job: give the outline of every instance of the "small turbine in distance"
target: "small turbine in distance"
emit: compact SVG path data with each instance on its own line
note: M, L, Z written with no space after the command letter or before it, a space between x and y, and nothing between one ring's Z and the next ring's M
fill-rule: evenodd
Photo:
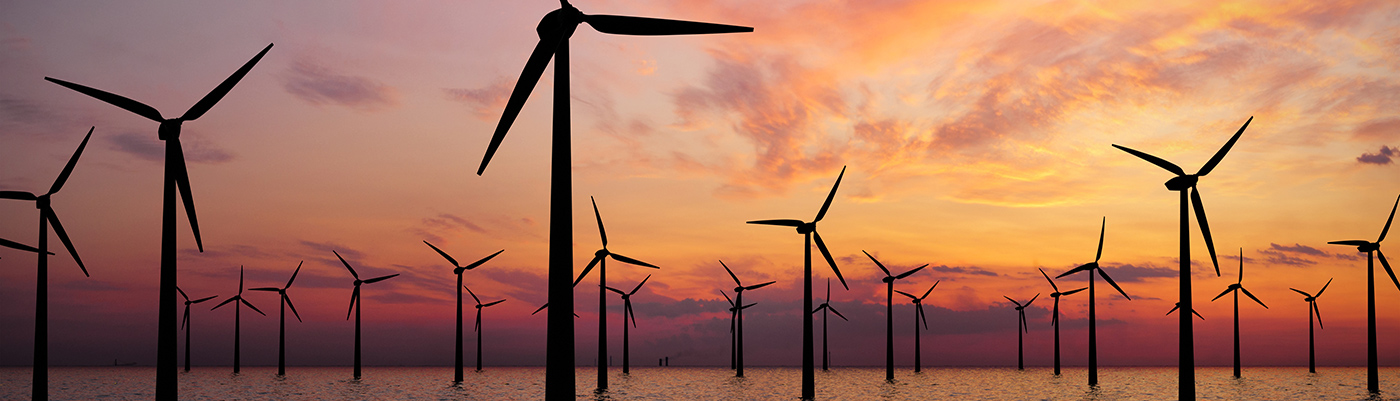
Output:
M190 314L191 305L207 301L217 297L217 295L207 297L191 301L189 297L182 290L177 287L178 293L185 299L184 303L185 307L181 324L181 329L186 330L185 349L185 358L184 371L189 373L191 366L191 337L192 325L190 322Z
M623 362L623 374L630 374L629 331L627 324L629 316L632 322L632 326L636 327L635 313L632 306L631 299L649 279L652 275L647 275L631 292L626 292L610 287L605 287L609 290L618 293L624 302L624 308L623 331L624 335Z
M744 377L744 350L743 317L742 310L753 305L749 305L733 309L737 328L735 331L736 344L734 350L736 358L735 364L736 368L736 377ZM733 288L736 295L732 305L743 305L742 299L744 291L752 290L764 287L775 283L777 281L771 281L755 285L748 286L744 286L733 272L721 260L720 263L737 285Z
M885 276L882 280L887 285L887 320L886 363L886 381L894 381L894 365L892 309L894 289L893 286L896 280L905 278L926 267L926 264L900 274L900 275L892 275L890 271L881 263L866 251L861 250L869 258L884 272Z
M476 362L476 371L481 372L483 367L482 360L482 309L491 306L502 303L506 300L503 299L483 304L479 298L468 288L465 287L476 303L475 307L477 311L475 325L474 329L478 334Z
M1061 278L1078 272L1085 271L1089 273L1088 295L1089 299L1089 329L1088 334L1089 338L1088 351L1088 385L1093 386L1098 386L1098 379L1096 318L1094 277L1096 272L1109 284L1127 299L1132 300L1102 268L1099 264L1102 255L1106 224L1106 216L1101 223L1101 231L1095 261L1077 267L1059 275L1055 278Z
M1232 292L1234 293L1234 336L1233 373L1235 378L1241 378L1241 368L1240 345L1239 336L1240 332L1239 325L1239 293L1242 292L1251 299L1262 306L1268 309L1266 305L1246 289L1242 285L1243 259L1242 248L1240 248L1240 262L1237 283L1231 285L1224 291L1212 300L1212 302Z
M1061 297L1071 295L1087 289L1087 287L1063 292L1059 291L1054 281L1041 269L1039 269L1042 274L1051 285L1053 291L1050 295L1054 300L1051 323L1054 330L1054 374L1059 375L1061 371L1060 358L1060 338L1059 331L1060 327L1059 316L1059 303Z
M357 273L334 249L333 252L355 279L353 283L354 288L347 313L347 321L352 313L355 317L354 360L353 377L357 380L361 378L362 369L361 358L361 343L360 306L362 302L360 299L360 288L362 284L370 284L393 278L400 274L394 274L363 280L359 278Z
M1028 324L1025 317L1025 313L1024 309L1029 306L1037 299L1039 294L1037 294L1024 305L1006 296L1003 297L1017 305L1015 309L1018 313L1019 318L1017 330L1018 336L1018 370L1024 370L1023 345L1023 334L1028 332Z
M462 382L464 377L463 368L463 352L462 305L463 273L479 266L490 260L504 251L503 249L465 266L461 266L454 258L430 243L423 241L426 244L454 266L454 273L457 278L456 293L457 297L456 310L457 308L455 332L456 336L454 361L455 359L454 379L454 383L458 383Z
M828 341L829 337L827 327L828 313L834 313L843 320L850 321L830 304L830 278L827 279L826 297L823 303L816 308L812 313L823 312L823 339L822 348L823 352L822 371L829 371L829 363L828 359L830 355L828 348ZM731 310L733 310L733 302L731 301Z
M1324 328L1316 302L1317 298L1321 296L1332 280L1330 277L1328 281L1315 295L1293 288L1290 289L1304 296L1309 305L1309 373L1316 373L1315 362L1314 332L1312 326L1314 315L1315 315L1318 328L1320 329Z
M896 290L894 291L911 299L911 303L915 306L914 333L915 342L914 359L915 362L914 367L915 374L921 372L921 358L920 333L919 328L921 319L922 321L924 330L928 330L927 320L926 315L922 306L922 301L930 295L932 290L942 281L938 280L921 297L916 297L911 294Z
M240 266L240 272L239 285L237 295L227 299L210 310L217 309L231 302L236 302L235 307L234 354L233 373L240 373L240 361L241 331L240 327L241 323L241 305L245 305L264 316L267 316L250 303L241 297L244 288L243 271L243 266Z
M290 307L298 321L302 321L294 306L286 292L290 287L295 279L303 262L299 262L298 266L289 280L284 287L280 288L274 287L268 287L254 288L249 290L256 291L262 291L277 292L279 295L281 306L279 317L279 341L278 364L278 376L285 376L285 313L288 307Z

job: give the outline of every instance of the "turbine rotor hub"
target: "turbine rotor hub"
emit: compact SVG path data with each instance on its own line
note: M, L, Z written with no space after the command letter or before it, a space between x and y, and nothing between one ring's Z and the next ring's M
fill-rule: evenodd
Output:
M735 287L734 290L737 293L744 291L744 287L740 286L739 287Z
M361 285L363 282L362 280L356 279L353 284L353 285L357 287Z
M1379 250L1379 243L1375 242L1371 242L1364 245L1358 246L1358 250L1361 252L1371 252Z
M1238 284L1231 284L1227 287L1231 290L1241 288L1241 285L1237 283Z
M815 231L816 223L814 222L810 222L808 223L804 223L796 227L796 231L800 234L807 234L811 233Z
M893 276L887 276L883 278L882 277L882 282L887 283L893 283L895 279Z
M50 194L47 194L36 197L35 204L36 208L42 210L49 208L51 204L50 201Z
M183 121L179 119L167 119L160 123L158 131L158 139L165 141L166 140L178 140L180 132L181 125Z
M595 257L600 258L606 257L609 256L610 252L604 248L605 249L600 249L596 251L595 252Z
M1199 177L1196 175L1181 175L1168 180L1165 184L1168 189L1174 191L1183 191L1195 186Z

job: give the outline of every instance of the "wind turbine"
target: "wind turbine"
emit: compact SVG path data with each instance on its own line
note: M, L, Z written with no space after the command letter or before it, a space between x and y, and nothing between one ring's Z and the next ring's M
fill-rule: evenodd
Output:
M1396 207L1400 207L1400 197L1397 197L1396 203L1378 239L1374 242L1359 240L1331 241L1329 244L1357 246L1358 251L1367 253L1368 259L1367 281L1368 285L1368 326L1367 330L1368 340L1368 390L1373 393L1379 392L1379 384L1377 340L1375 317L1375 276L1374 261L1377 253L1383 266L1396 286L1400 289L1400 282L1379 247L1386 235L1395 215Z
M1186 174L1182 168L1163 159L1132 149L1114 144L1113 146L1142 159L1177 175L1164 183L1169 190L1179 192L1180 238L1180 252L1178 258L1180 262L1179 301L1188 309L1192 310L1190 266L1190 238L1188 208L1188 203L1192 205L1217 275L1220 275L1218 262L1203 205L1197 187L1198 179L1213 170L1239 138L1252 120L1252 115L1228 142L1195 174ZM1193 322L1187 314L1182 314L1179 321L1179 400L1195 400L1195 387ZM1189 202L1187 189L1191 189Z
M1054 329L1054 375L1060 375L1060 364L1059 303L1061 297L1071 295L1087 289L1085 287L1064 292L1060 292L1052 279L1041 269L1039 269L1042 274L1051 285L1053 291L1050 295L1054 300L1051 323Z
M347 321L350 316L350 312L354 312L355 320L354 362L353 377L357 380L361 378L361 346L360 305L363 303L360 300L360 288L362 284L369 284L389 279L397 276L400 274L394 274L372 278L365 280L361 280L355 270L337 252L333 250L333 252L355 279L353 283L354 287L350 301L349 311L347 313Z
M25 250L33 249L39 255L36 273L36 292L34 342L32 378L32 400L46 400L48 396L48 324L48 298L47 294L48 270L47 256L51 254L48 250L48 225L52 224L55 232L86 277L90 277L52 207L51 196L60 190L71 174L95 127L89 131L47 193L40 195L18 191L0 191L0 199L34 201L39 213L39 237L37 250L17 243L7 241L9 247Z
M278 376L285 376L285 313L288 307L290 307L298 321L303 321L300 317L286 292L290 287L295 279L303 262L299 262L298 266L285 286L281 288L271 287L252 288L251 291L269 291L278 293L281 301L281 308L279 316L279 341L278 364Z
M825 301L815 309L812 313L823 312L823 340L822 349L823 356L822 371L829 371L828 357L829 359L828 343L829 335L827 329L828 312L833 313L844 320L849 321L848 319L835 309L835 307L830 305L830 281L828 277L827 282L827 288ZM731 309L733 303L731 301Z
M812 306L812 283L811 248L814 237L818 248L845 289L850 290L824 242L816 231L816 224L823 218L832 202L845 170L844 165L829 194L815 218L810 222L793 219L784 219L749 221L748 224L774 225L779 226L794 227L798 233L804 235L804 281L802 285L804 293L803 310L803 360L802 399L815 399L815 381L813 347L813 320L811 316Z
M550 302L560 307L549 314L548 323L546 382L546 398L555 400L574 397L574 374L573 321L567 317L573 311L572 290L567 278L572 276L572 212L569 200L571 196L571 128L569 54L569 39L579 25L585 23L601 33L645 36L752 32L752 28L727 25L613 15L586 15L564 0L560 0L561 8L547 14L535 29L540 38L514 88L477 172L480 176L497 150L550 61L554 59L554 97L551 166L549 277Z
M731 299L722 291L719 292L723 295L730 306L729 310L731 313L731 326L730 330L731 336L731 370L739 370L735 377L742 377L742 365L739 361L741 352L740 342L742 337L741 333L742 325L738 323L741 319L741 311L757 304L753 303L741 307Z
M623 326L624 332L623 365L623 374L630 374L629 333L627 322L630 315L633 327L636 327L636 320L630 297L636 293L651 276L649 275L628 293L611 287L605 287L609 290L618 293L624 302L624 313Z
M1315 295L1310 294L1294 288L1289 289L1305 296L1305 301L1309 303L1309 373L1316 373L1315 364L1314 339L1314 332L1312 328L1313 318L1315 314L1318 328L1324 328L1320 315L1320 311L1316 304L1316 299L1321 296L1332 280L1330 277L1328 281Z
M241 324L241 305L246 305L263 316L267 316L250 303L241 297L243 290L243 266L240 266L240 274L238 292L234 297L229 298L212 308L211 310L217 309L231 302L237 301L235 309L234 362L233 371L235 374L240 372L240 350L241 340L240 338L241 332L240 328Z
M184 371L189 373L191 362L191 337L192 325L190 322L190 313L191 305L207 301L217 297L217 295L207 297L191 301L189 297L181 290L177 287L178 294L185 299L184 303L185 307L181 324L181 329L186 330L185 349L185 360Z
M1101 231L1095 261L1090 263L1079 266L1057 276L1056 278L1061 278L1078 272L1085 271L1089 273L1088 295L1089 299L1088 313L1089 315L1088 384L1095 387L1098 383L1097 345L1096 324L1095 291L1095 272L1102 275L1103 279L1127 299L1132 300L1111 278L1099 265L1102 254L1106 222L1106 216L1101 223ZM1187 334L1184 338L1191 338Z
M1240 247L1240 264L1237 283L1231 285L1216 297L1212 301L1220 298L1229 293L1234 292L1234 368L1233 372L1235 378L1240 378L1241 374L1239 330L1239 313L1238 309L1239 293L1242 292L1251 299L1268 309L1266 305L1246 289L1242 285L1243 260L1242 249Z
M1039 294L1036 294L1033 298L1024 305L1006 296L1003 297L1017 305L1015 309L1018 313L1019 318L1018 325L1018 370L1024 370L1023 353L1023 334L1028 332L1028 324L1025 317L1025 313L1024 309L1029 306L1035 301Z
M744 377L744 352L743 317L742 310L752 305L739 307L733 312L737 323L737 330L735 335L736 341L735 349L734 353L736 358L735 365L737 370L736 377ZM732 305L743 305L742 298L744 291L753 290L767 286L775 283L777 281L771 281L759 284L748 286L744 286L733 272L721 260L720 263L735 282L736 286L733 291L737 294Z
M474 330L478 335L476 359L476 371L481 372L483 367L482 360L482 323L481 316L483 308L502 303L506 300L503 299L483 304L479 298L468 288L464 286L475 301L476 315L476 320Z
M423 242L429 246L454 266L454 273L457 277L457 301L456 305L457 309L457 323L455 327L456 333L454 383L459 383L463 381L463 361L462 298L461 291L464 287L463 280L463 273L468 270L471 270L483 264L503 252L503 249L468 265L462 266L453 258L427 241Z
M158 139L165 141L165 157L163 189L162 228L159 298L156 399L174 401L178 395L176 347L176 263L175 220L176 190L183 199L189 222L199 250L203 252L184 155L179 139L182 123L200 118L226 95L253 67L271 48L270 44L179 117L166 119L155 108L122 96L85 86L52 78L44 77L49 81L90 96L159 123Z
M892 296L894 292L893 285L896 280L905 278L926 267L926 264L896 276L892 274L885 266L867 252L862 250L886 275L882 280L887 286L887 322L886 363L887 371L886 380L891 382L894 378L894 366L892 308L893 300Z
M915 307L914 331L915 345L915 354L914 359L915 363L914 370L916 373L921 372L921 360L920 335L919 326L921 319L923 324L924 330L928 330L927 319L922 306L922 302L941 281L940 279L932 286L921 297L916 297L911 294L896 290L894 291L910 298Z
M590 197L593 206L602 244L602 248L595 252L595 256L589 263L573 283L575 287L597 264L599 280L599 336L598 357L600 361L607 359L606 300L606 259L610 257L619 262L659 269L657 266L618 254L610 252L607 247L608 243L603 223L595 201ZM597 389L602 390L608 387L606 363L598 363L598 382Z

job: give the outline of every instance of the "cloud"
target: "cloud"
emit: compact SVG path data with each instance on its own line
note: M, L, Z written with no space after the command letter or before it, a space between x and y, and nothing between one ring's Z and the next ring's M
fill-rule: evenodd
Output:
M362 111L375 111L398 105L398 95L395 89L380 82L362 76L343 75L307 60L303 60L294 63L284 76L284 89L289 93L314 105L335 104Z
M465 229L481 234L487 234L486 230L478 225L462 217L448 213L441 213L436 216L424 218L420 221L419 225L408 230L412 233L417 234L431 241L442 242L444 238L434 232L446 231L449 232L458 232Z
M1120 283L1137 282L1143 282L1147 279L1160 278L1173 278L1181 276L1176 269L1165 267L1158 267L1150 263L1141 266L1129 264L1122 264L1118 265L1106 264L1102 266L1108 269L1106 270L1115 281Z
M111 149L127 153L149 161L163 162L165 158L165 143L155 138L154 132L144 134L131 132L127 132L106 137ZM198 136L182 136L180 141L186 162L214 164L227 162L234 159L233 154Z
M1329 253L1319 249L1295 243L1293 246L1281 245L1271 242L1269 250L1274 251L1319 256L1329 256Z
M1392 148L1382 145L1377 153L1364 153L1355 159L1360 163L1364 164L1387 165L1392 163L1392 156L1394 156L1396 152L1396 148Z
M512 89L512 83L503 78L499 78L491 84L481 88L473 89L443 88L445 95L450 100L463 103L471 107L479 119L486 120L492 120L499 117L506 104Z
M944 265L940 265L936 266L930 266L927 268L933 271L955 274L975 275L996 277L999 274L974 266L956 266L952 267Z
M1265 262L1269 264L1295 266L1304 266L1317 264L1317 262L1310 259L1291 255L1282 251L1269 249L1265 249L1258 252L1266 256Z

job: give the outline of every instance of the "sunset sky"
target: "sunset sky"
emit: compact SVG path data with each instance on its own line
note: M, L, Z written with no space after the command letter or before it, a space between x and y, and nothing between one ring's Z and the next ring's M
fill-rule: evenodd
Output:
M608 229L611 250L661 266L660 271L611 263L608 284L629 289L649 273L654 275L634 299L638 327L631 332L633 364L647 367L665 355L678 365L727 365L729 307L716 291L734 286L717 261L724 260L747 284L777 279L777 284L745 294L748 365L800 364L802 238L789 228L747 225L748 219L813 218L843 165L848 171L820 229L851 289L833 283L832 304L853 320L830 322L835 365L883 364L885 288L863 249L897 271L930 264L895 288L920 293L942 280L925 303L930 323L922 339L925 365L1014 365L1017 313L1005 298L1041 297L1028 311L1027 364L1051 363L1050 288L1036 268L1055 275L1093 259L1101 218L1107 218L1103 265L1133 300L1098 286L1100 364L1175 366L1177 277L1178 197L1162 185L1172 174L1109 146L1119 144L1160 156L1194 173L1250 116L1255 118L1228 156L1200 185L1224 276L1216 278L1193 217L1192 241L1199 364L1230 365L1231 298L1207 302L1235 281L1243 248L1246 286L1271 308L1241 303L1245 365L1306 365L1307 305L1289 286L1313 293L1334 277L1319 304L1326 328L1317 332L1319 365L1365 364L1365 255L1327 240L1376 239L1400 189L1400 4L1393 1L909 1L577 0L584 13L650 16L753 26L754 33L660 38L603 35L585 25L572 37L574 259L579 271L600 245L588 199L594 195ZM375 2L0 2L0 190L45 191L91 126L97 129L71 178L52 203L92 275L85 278L55 236L50 243L50 346L53 365L107 364L114 359L155 364L162 148L154 122L43 80L47 76L112 91L178 116L270 42L272 50L223 101L198 120L184 124L183 137L205 250L198 253L183 213L178 222L180 286L193 297L234 295L240 264L247 269L247 287L282 286L300 261L306 263L289 293L305 322L288 322L289 365L350 365L354 323L344 319L353 281L331 252L337 249L364 275L403 274L363 289L366 365L447 365L452 363L454 276L426 239L465 263L504 248L505 252L464 279L483 300L509 299L484 313L487 365L539 365L544 363L545 316L529 314L546 301L549 134L553 72L547 72L484 175L474 174L507 97L537 39L534 27L555 1ZM28 365L33 338L35 257L0 248L0 365ZM233 311L193 310L195 365L231 365ZM243 318L243 364L276 364L277 296L254 291L245 297L270 316ZM1400 290L1376 266L1381 365L1400 365ZM591 276L576 290L576 362L590 365L596 356L597 280ZM1081 292L1062 302L1065 364L1085 364L1087 299ZM0 201L0 238L36 245L37 211L30 202ZM913 306L896 294L895 321L897 364L912 364ZM621 364L620 299L610 294L611 349ZM1059 280L1061 290L1085 286L1084 274ZM817 263L815 283L835 276ZM475 342L467 305L467 345Z

